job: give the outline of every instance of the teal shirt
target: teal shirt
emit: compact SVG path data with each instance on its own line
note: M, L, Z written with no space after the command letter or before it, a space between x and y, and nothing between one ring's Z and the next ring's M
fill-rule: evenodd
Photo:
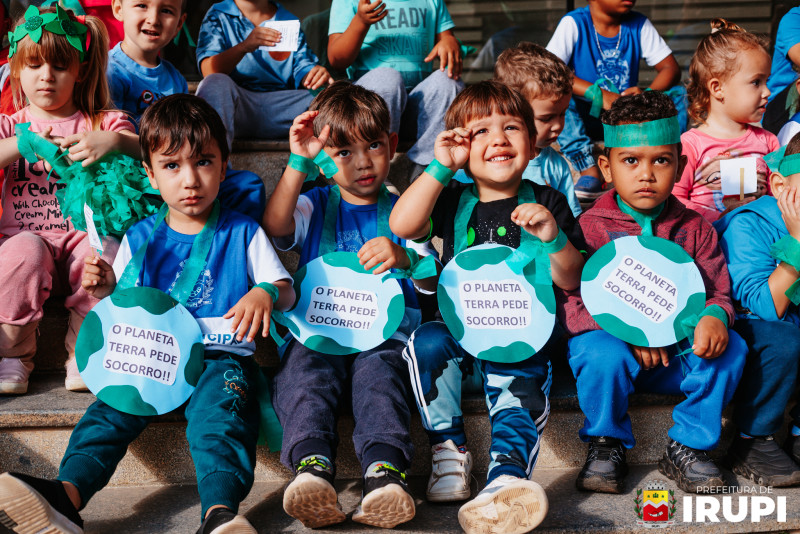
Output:
M432 63L425 63L424 59L434 47L436 35L455 27L443 0L384 0L388 14L382 20L370 27L355 61L346 71L351 79L357 79L373 69L381 67L390 67L402 73L406 88L410 90L421 82L432 70ZM330 14L329 35L343 33L357 12L358 0L332 0Z
M575 218L582 213L578 199L574 191L574 185L571 171L568 163L559 153L550 147L546 147L540 151L538 156L531 160L523 173L522 178L541 185L550 186L564 194ZM458 181L464 183L472 183L472 179L468 177L464 170L459 170L453 178Z

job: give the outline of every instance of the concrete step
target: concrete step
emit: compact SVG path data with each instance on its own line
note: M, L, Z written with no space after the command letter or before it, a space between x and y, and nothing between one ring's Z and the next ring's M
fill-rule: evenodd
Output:
M683 523L685 494L658 472L654 465L633 466L627 480L625 494L617 495L582 493L573 488L578 469L535 469L533 479L545 487L549 502L549 512L544 522L534 531L554 534L581 533L603 534L641 531L634 508L635 493L653 479L666 481L667 488L676 490L677 510L672 519L675 523L667 532L674 533L708 534L713 533L790 532L800 530L800 489L775 488L769 497L786 497L786 522L777 522L776 513L752 523L750 515L741 523L728 523L719 512L720 523ZM150 534L156 532L183 534L195 533L199 522L200 508L196 488L193 484L125 487L109 487L98 493L83 511L87 534ZM260 533L293 532L311 532L282 511L283 482L257 482L240 509ZM410 477L410 487L416 501L416 518L395 528L394 532L406 534L453 534L462 532L456 519L460 503L432 504L424 501L426 477ZM340 479L336 484L343 510L349 515L360 501L361 482L353 479ZM348 520L344 524L313 532L339 534L374 532L378 530ZM731 486L752 489L751 483L727 473ZM484 477L473 481L473 494L483 485ZM738 500L734 498L733 512L738 511ZM698 507L691 496L693 511ZM723 497L713 496L714 500L721 501Z

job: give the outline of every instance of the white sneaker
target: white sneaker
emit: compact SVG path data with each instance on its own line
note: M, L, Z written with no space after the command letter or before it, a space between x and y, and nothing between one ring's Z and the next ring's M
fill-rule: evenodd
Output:
M462 453L452 440L432 446L432 471L430 476L426 493L429 502L447 502L460 501L470 498L470 477L472 466L472 457L469 451Z
M0 358L0 394L26 394L29 383L29 377L34 367L33 361L34 355L30 355L19 357L14 357Z
M548 501L544 490L537 482L507 475L501 475L488 485L472 500L464 504L460 509L458 515L459 523L467 534L524 534L536 528L544 519L548 510Z
M89 390L79 372L75 358L69 358L65 365L66 373L65 384L65 388L70 391L78 392L85 391L89 391Z

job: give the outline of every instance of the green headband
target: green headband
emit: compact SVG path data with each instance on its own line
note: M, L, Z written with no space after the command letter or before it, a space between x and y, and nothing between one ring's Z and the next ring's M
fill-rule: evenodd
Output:
M30 5L24 15L25 20L16 27L13 32L9 32L8 37L10 45L8 57L11 58L16 52L18 43L27 36L38 45L44 30L60 35L64 35L70 45L79 51L81 63L84 59L86 48L86 35L89 27L79 21L71 20L67 11L57 5L56 12L42 13L36 6Z
M771 171L779 173L784 176L788 176L793 174L800 173L800 153L790 155L786 157L785 152L787 147L783 146L778 150L764 156L763 158L769 167Z
M646 122L638 123L613 125L603 124L605 147L610 148L619 147L658 146L680 143L680 127L677 116L673 116Z

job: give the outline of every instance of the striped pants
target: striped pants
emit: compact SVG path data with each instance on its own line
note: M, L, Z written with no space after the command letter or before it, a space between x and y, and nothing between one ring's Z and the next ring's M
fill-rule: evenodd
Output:
M409 366L412 387L423 424L432 445L451 439L458 445L467 443L460 404L462 390L483 386L491 423L491 458L487 483L504 474L529 479L538 458L540 434L547 422L550 410L549 393L552 380L552 371L549 354L550 343L534 356L517 363L502 363L479 360L464 351L442 322L430 322L419 327L411 337L403 355Z

